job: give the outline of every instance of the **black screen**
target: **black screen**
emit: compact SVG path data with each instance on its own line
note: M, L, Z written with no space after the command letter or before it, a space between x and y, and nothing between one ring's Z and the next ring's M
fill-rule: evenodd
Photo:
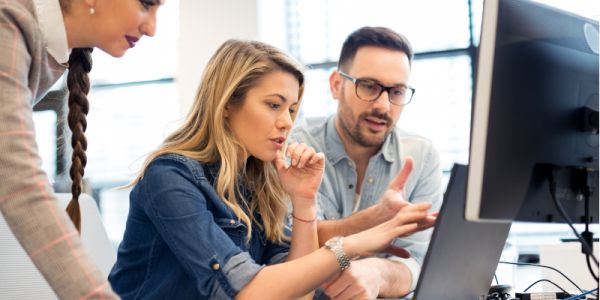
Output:
M598 64L598 22L544 5L522 0L486 1L477 69L477 77L473 110L473 120L466 215L468 220L563 222L554 205L552 197L556 196L573 222L584 223L587 205L588 220L598 223Z

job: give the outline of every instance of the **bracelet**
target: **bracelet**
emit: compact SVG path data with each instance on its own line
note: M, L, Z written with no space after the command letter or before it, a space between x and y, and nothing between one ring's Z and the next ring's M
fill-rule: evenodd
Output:
M298 221L305 223L313 223L317 218L315 214L315 217L311 220L307 220L296 217L292 212L292 218Z

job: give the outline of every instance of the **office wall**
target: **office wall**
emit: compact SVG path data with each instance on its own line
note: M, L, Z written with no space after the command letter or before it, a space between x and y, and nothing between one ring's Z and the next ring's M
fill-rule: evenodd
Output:
M182 115L186 114L193 100L204 67L212 55L224 41L230 38L249 39L258 39L258 33L257 0L221 0L217 1L205 0L180 0L180 20L178 53L179 57L179 69L176 77L181 101Z

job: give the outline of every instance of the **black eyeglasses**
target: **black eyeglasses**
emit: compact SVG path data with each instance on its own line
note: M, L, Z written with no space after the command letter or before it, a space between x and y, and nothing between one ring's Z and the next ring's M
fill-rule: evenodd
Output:
M355 92L358 98L364 101L371 102L376 101L385 90L388 94L388 99L392 104L400 106L408 104L412 99L416 90L409 86L404 85L390 86L388 87L381 84L374 80L355 78L343 72L338 71L341 76L353 82L355 86Z

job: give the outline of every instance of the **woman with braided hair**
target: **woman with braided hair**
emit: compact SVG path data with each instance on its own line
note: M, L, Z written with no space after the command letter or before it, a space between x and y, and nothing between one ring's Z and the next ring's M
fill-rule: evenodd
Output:
M13 233L59 298L64 299L86 298L101 299L117 299L106 279L90 260L82 247L77 231L80 226L78 198L81 192L81 183L87 159L85 154L87 143L84 133L86 129L86 115L89 109L87 95L90 86L88 75L92 67L91 50L96 47L115 57L120 57L144 35L153 36L155 32L157 10L164 0L0 0L0 210ZM70 222L65 213L58 208L46 175L42 170L35 140L32 116L32 108L68 69L68 123L72 133L73 158L70 173L72 180L72 199L67 210L75 226Z

